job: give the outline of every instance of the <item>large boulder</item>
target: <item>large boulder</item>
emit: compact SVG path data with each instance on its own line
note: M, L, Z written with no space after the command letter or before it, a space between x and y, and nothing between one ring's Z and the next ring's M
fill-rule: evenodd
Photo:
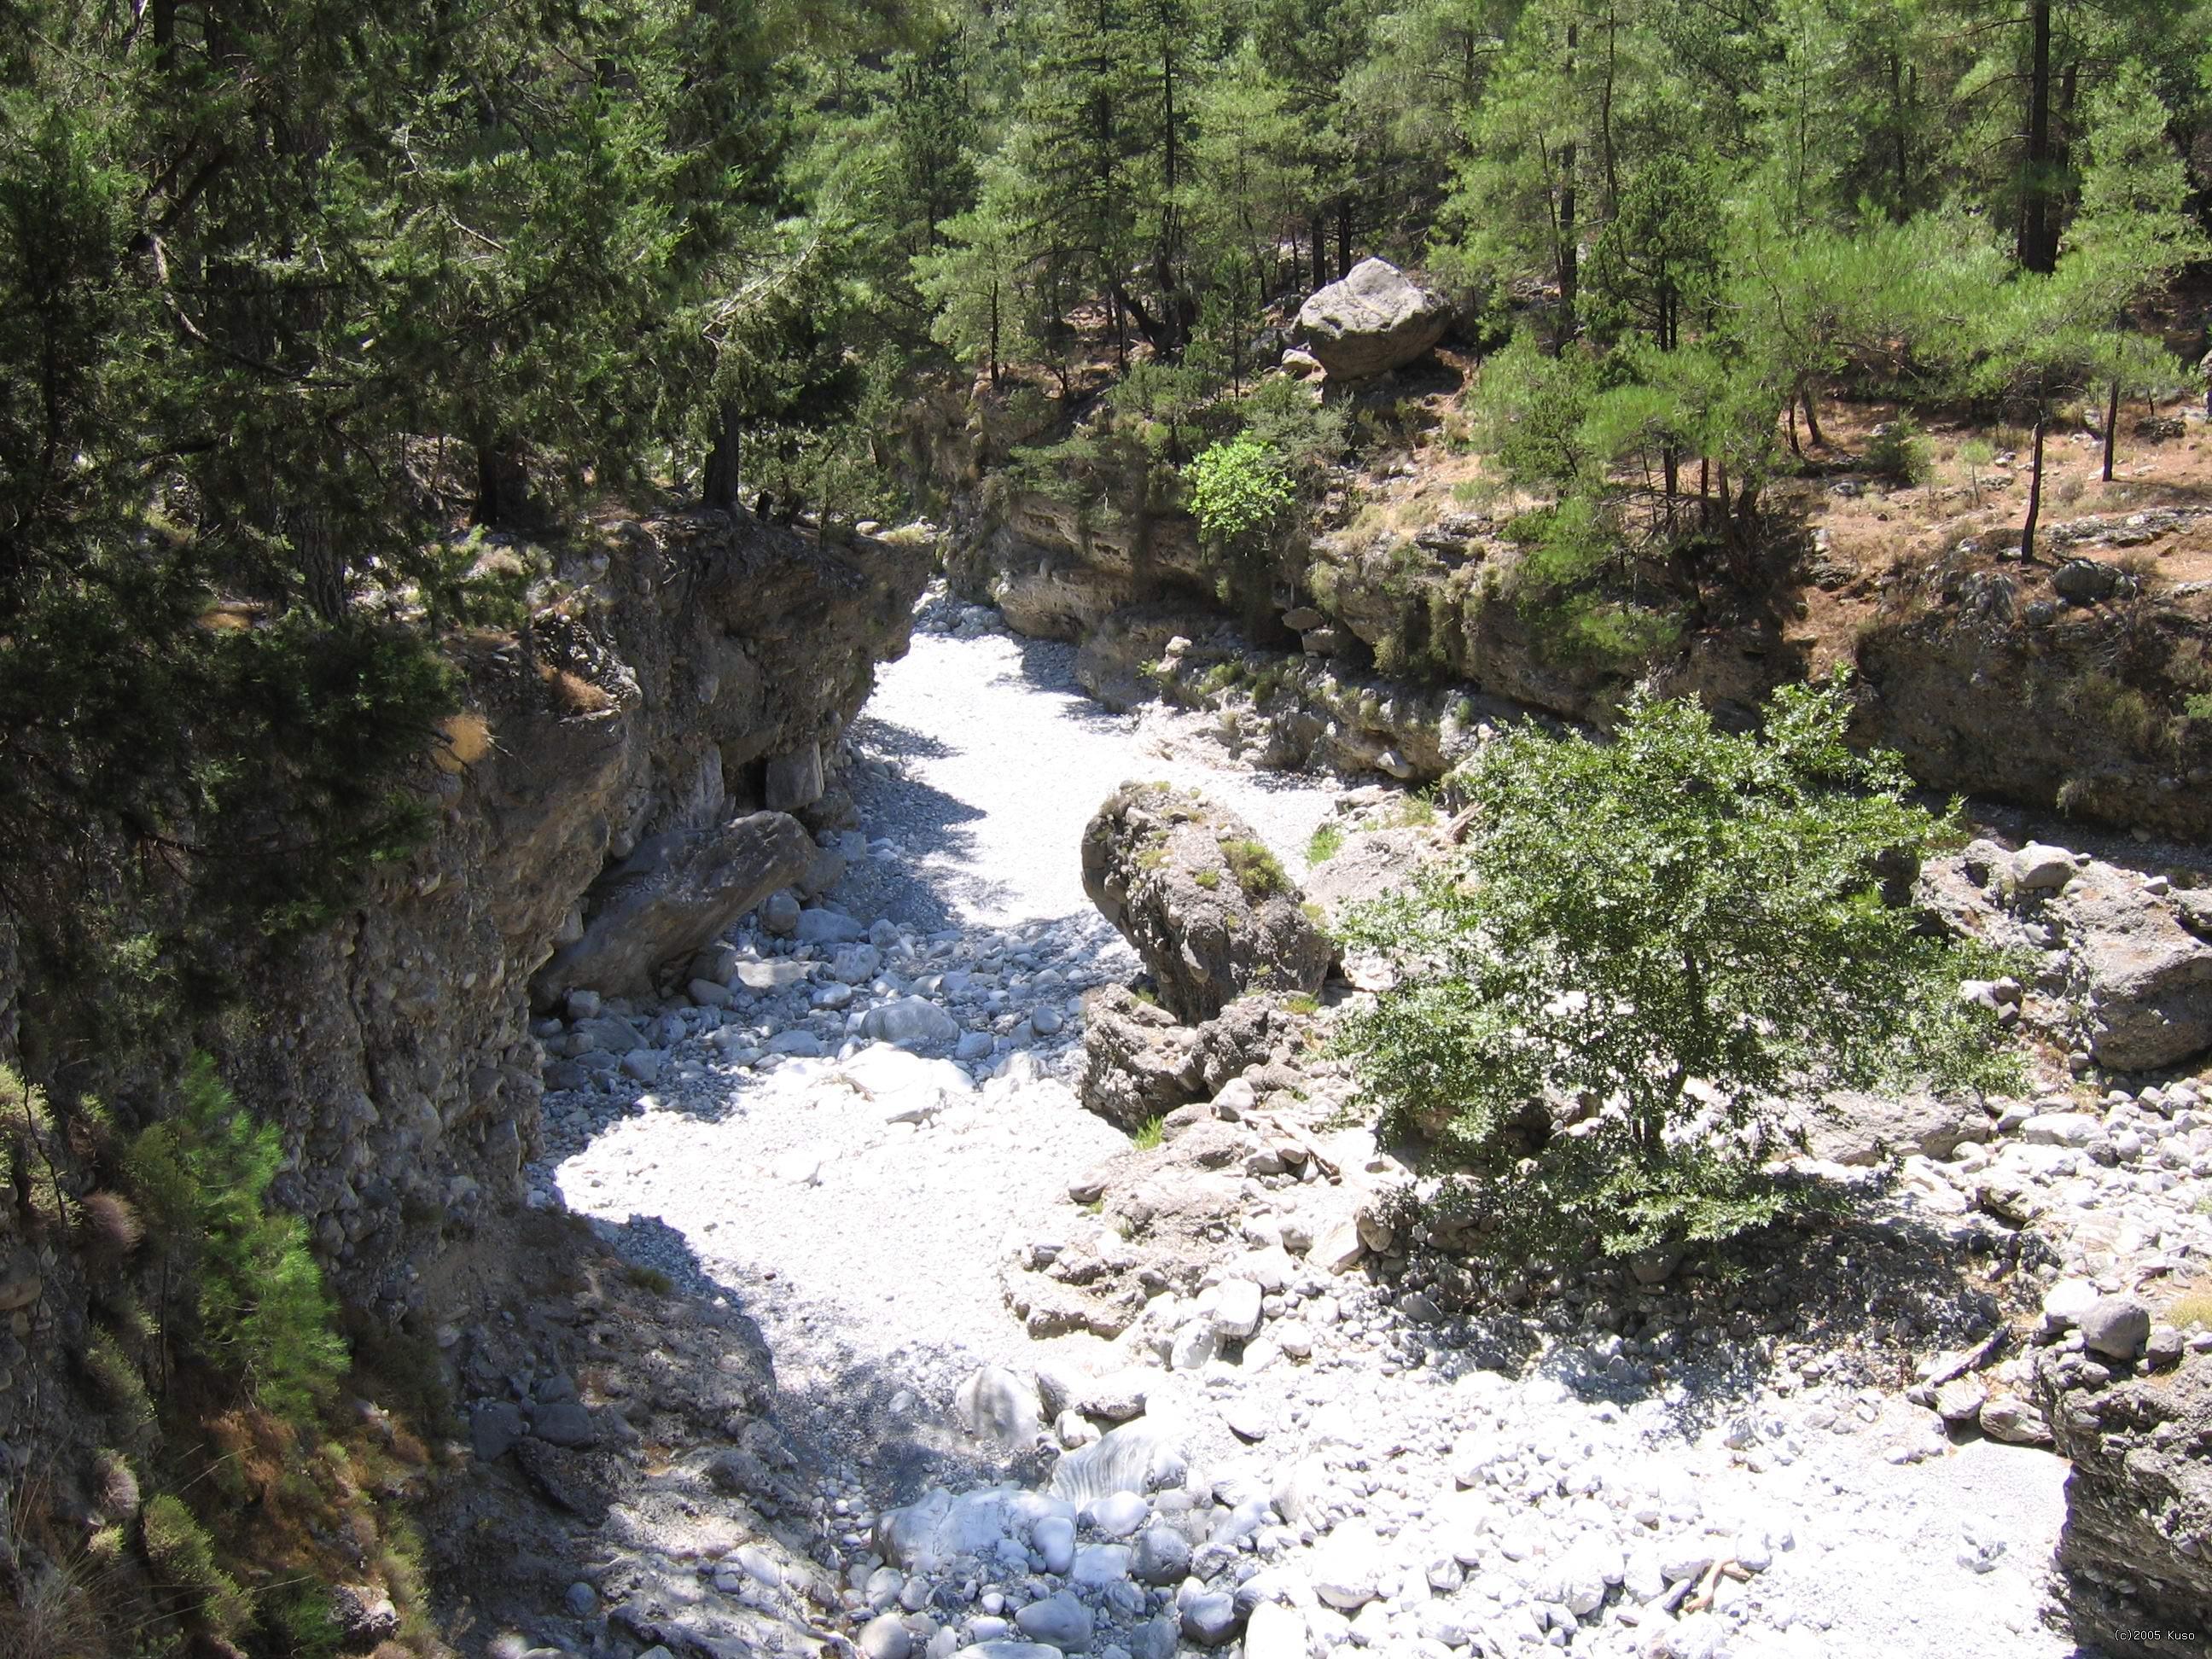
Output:
M1084 1068L1077 1085L1078 1097L1088 1109L1129 1131L1200 1097L1203 1091L1196 1062L1197 1032L1158 1006L1140 1000L1123 987L1113 984L1090 994L1085 1000Z
M1943 1098L1926 1092L1892 1095L1838 1091L1826 1097L1820 1112L1809 1114L1805 1127L1808 1151L1817 1158L1844 1165L1867 1166L1877 1164L1884 1154L1948 1158L1963 1141L1986 1139L1991 1129L1988 1115L1972 1102Z
M1371 258L1358 264L1343 280L1321 288L1304 302L1296 320L1298 335L1305 349L1322 364L1332 381L1370 378L1405 365L1437 344L1450 321L1450 305L1440 295L1417 284L1385 260Z
M2161 894L2146 891L2142 877L2094 860L2068 884L2059 906L2070 916L2076 971L2082 976L2090 1049L2100 1063L2125 1072L2170 1066L2212 1048L2212 947L2200 933L2212 930L2212 906L2203 905L2199 893Z
M1333 960L1333 946L1302 907L1302 894L1242 817L1202 797L1158 785L1129 782L1108 799L1087 825L1082 844L1082 874L1086 894L1141 956L1157 982L1163 1006L1186 1023L1209 1019L1246 991L1317 992Z
M817 850L802 823L782 812L757 812L712 829L678 830L651 837L596 881L586 900L590 916L580 937L558 951L535 976L532 986L537 1005L549 1007L572 990L587 989L611 995L651 994L657 969L690 958L769 895L800 879Z
M1978 839L1958 854L1930 860L1922 874L1918 895L1954 932L1999 948L2041 954L2042 965L2021 1005L2022 1023L2063 1042L2084 1043L2097 1062L2119 1071L2153 1071L2179 1065L2212 1048L2212 889L2178 889L2136 870L2036 842L2013 852L1991 841Z
M2204 1659L2212 1649L2212 1357L2191 1354L2178 1370L2161 1376L2141 1374L2106 1383L2105 1370L2055 1347L2040 1355L2036 1370L2038 1392L2059 1454L2072 1463L2066 1489L2067 1513L2058 1552L2076 1638L2113 1653Z
M1288 1053L1295 1039L1295 1020L1267 998L1244 998L1231 1003L1216 1017L1194 1027L1182 1024L1164 1008L1139 999L1124 987L1109 984L1088 994L1085 1005L1084 1066L1075 1090L1084 1107L1129 1131L1194 1101L1210 1098L1251 1066Z

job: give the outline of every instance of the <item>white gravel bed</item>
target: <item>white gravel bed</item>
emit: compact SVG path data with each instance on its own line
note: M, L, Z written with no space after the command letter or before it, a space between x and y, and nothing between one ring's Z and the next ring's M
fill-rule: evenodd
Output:
M548 1097L560 1198L619 1235L635 1258L714 1287L759 1322L775 1362L787 1426L807 1432L854 1531L842 1538L853 1595L881 1626L927 1603L945 1615L928 1654L1008 1632L1014 1611L1064 1581L1017 1565L998 1592L918 1581L909 1599L866 1552L873 1506L980 1479L950 1421L955 1389L984 1364L1030 1376L1048 1349L1029 1340L1004 1305L1000 1267L1071 1179L1127 1144L1065 1086L1079 1056L1081 990L1137 966L1083 897L1077 855L1083 825L1104 796L1132 777L1194 785L1243 815L1295 872L1338 787L1237 770L1187 716L1158 708L1118 717L1089 704L1073 683L1073 648L941 627L963 612L939 599L853 729L864 763L849 777L868 850L829 902L879 929L884 977L856 986L850 1008L919 986L964 1022L974 1058L923 1061L838 1037L848 1002L821 1003L822 980L714 1015L669 1042L669 1068L636 1100L620 1090ZM2062 1659L2073 1647L2041 1623L2065 1468L2049 1455L1984 1443L1945 1448L1932 1417L1885 1393L1793 1398L1715 1385L1696 1399L1698 1427L1675 1422L1657 1400L1622 1407L1533 1376L1513 1383L1402 1322L1352 1278L1301 1285L1314 1313L1310 1363L1220 1361L1159 1383L1193 1428L1184 1506L1222 1520L1301 1460L1326 1456L1310 1521L1211 1549L1212 1600L1261 1562L1319 1584L1339 1528L1380 1532L1374 1601L1305 1601L1312 1640L1437 1658L1557 1647L1623 1656L1938 1655L1946 1659ZM1714 1612L1683 1620L1626 1595L1617 1564L1592 1624L1558 1608L1555 1562L1635 1559L1641 1540L1756 1559L1747 1577L1719 1579ZM1166 1652L1196 1590L1131 1585L1110 1549L1084 1596L1104 1622L1091 1650L1138 1659ZM763 1053L775 1035L829 1034L818 1056ZM933 988L955 974L983 991Z
M862 753L896 761L897 778L863 775L855 790L867 836L890 841L890 860L943 897L951 923L970 927L1090 914L1080 883L1079 849L1085 823L1109 794L1127 780L1164 781L1202 790L1243 817L1294 873L1304 873L1305 846L1339 793L1332 781L1261 773L1236 765L1196 732L1197 717L1154 706L1129 715L1111 714L1086 699L1073 678L1073 647L993 634L968 639L918 631L908 656L881 669L877 690L853 731Z

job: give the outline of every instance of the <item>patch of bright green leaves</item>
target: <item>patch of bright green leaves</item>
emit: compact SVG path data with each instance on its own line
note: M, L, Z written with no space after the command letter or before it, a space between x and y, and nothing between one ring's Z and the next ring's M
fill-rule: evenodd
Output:
M1294 498L1291 480L1275 451L1249 434L1213 444L1200 453L1182 471L1192 509L1206 546L1223 550L1243 550L1264 540L1291 509Z

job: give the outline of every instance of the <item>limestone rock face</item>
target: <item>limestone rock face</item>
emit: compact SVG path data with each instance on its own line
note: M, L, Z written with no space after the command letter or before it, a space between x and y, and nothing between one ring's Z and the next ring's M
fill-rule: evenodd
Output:
M2212 1555L2202 1544L2212 1533L2212 1356L2194 1355L2166 1376L2139 1374L2104 1386L2084 1381L2084 1369L2053 1348L2038 1360L2037 1386L2058 1452L2073 1464L2067 1485L2067 1517L2058 1548L2076 1634L2085 1644L2121 1653L2197 1659L2212 1653Z
M419 1268L518 1198L520 1166L539 1150L540 1056L528 1030L531 982L556 951L581 946L591 931L586 893L658 844L687 853L673 867L706 870L744 850L752 869L805 864L817 852L793 820L771 815L732 841L725 828L762 805L775 757L836 751L834 740L870 690L877 661L902 653L927 566L927 550L872 542L828 549L770 526L703 516L621 526L602 562L568 567L568 600L534 618L534 660L497 636L472 636L459 657L465 707L489 739L425 757L422 781L433 831L416 854L382 873L342 922L275 960L237 964L249 998L286 1042L247 1041L216 1055L226 1080L281 1124L288 1159L274 1194L304 1218L341 1297L387 1318L431 1299L437 1276Z
M1340 850L1310 872L1305 890L1333 922L1349 907L1376 898L1407 884L1424 865L1438 855L1447 848L1447 839L1439 828L1403 827L1357 831L1347 836Z
M2021 1000L2020 1017L2027 1025L2085 1047L2095 1061L2118 1071L2151 1071L2180 1064L2212 1048L2212 899L2202 890L2179 890L2125 866L2035 843L2014 853L1984 839L1923 869L1920 894L1954 932L2002 947L2047 953L2047 976Z
M585 902L593 911L580 939L559 951L536 978L533 988L538 1005L549 1007L572 990L587 988L607 995L652 994L656 969L688 959L766 896L799 879L818 850L799 820L778 811L744 816L716 829L674 830L650 839L595 882Z
M1263 998L1243 998L1230 1004L1216 1017L1195 1027L1183 1025L1164 1009L1140 1000L1123 987L1109 984L1085 998L1084 1066L1075 1090L1085 1108L1127 1130L1213 1095L1250 1066L1267 1060L1288 1038L1290 1024L1280 1010Z
M1159 986L1162 1004L1186 1023L1209 1019L1247 990L1318 991L1333 958L1332 945L1301 908L1302 896L1240 817L1203 799L1152 785L1132 782L1108 799L1087 825L1082 845L1082 874L1086 894L1141 956Z
M1449 303L1440 295L1418 285L1386 261L1372 258L1359 264L1341 281L1322 287L1302 306L1296 321L1302 344L1335 381L1366 379L1401 367L1432 348L1443 336L1451 319Z
M1195 1062L1196 1033L1164 1009L1140 1000L1121 986L1108 986L1085 999L1085 1066L1076 1091L1088 1109L1129 1130L1198 1098L1201 1091Z

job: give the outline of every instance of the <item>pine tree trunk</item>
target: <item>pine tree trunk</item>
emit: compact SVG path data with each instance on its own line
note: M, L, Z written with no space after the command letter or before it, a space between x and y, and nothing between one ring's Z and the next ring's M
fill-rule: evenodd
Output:
M1813 392L1808 380L1800 380L1799 395L1803 406L1808 438L1814 446L1826 447L1825 440L1820 429Z
M2045 454L2045 418L2039 413L2033 428L2031 478L2026 517L2021 541L2021 556L2024 563L2034 563L2034 538L2039 515Z
M1900 53L1892 52L1887 57L1891 89L1893 135L1893 158L1896 199L1890 216L1900 223L1909 216L1909 162L1906 109L1908 101L1905 77L1906 70Z
M2048 274L2055 269L2057 247L2051 152L2051 0L2033 0L2029 102L2023 183L2023 198L2017 247L2018 262L2027 270Z
M1348 276L1352 268L1353 221L1353 209L1351 198L1348 195L1339 203L1337 225L1338 270L1340 281Z
M1557 349L1562 349L1577 331L1578 270L1576 180L1577 146L1571 137L1562 145L1557 231L1558 239L1557 262L1561 307ZM1567 27L1565 70L1571 83L1579 36L1578 25L1571 21Z
M738 411L734 403L726 399L719 403L714 417L710 447L703 471L701 494L703 506L735 515L741 507L741 442Z
M477 444L477 489L472 519L475 523L489 527L513 526L524 518L527 498L527 479L519 446L510 436L503 435Z
M2116 436L2120 403L2120 386L2117 379L2112 382L2109 391L2103 439L2102 465L2101 477L2104 482L2112 483L2113 476Z
M330 513L323 507L306 507L292 514L289 532L309 605L322 619L334 623L343 615L350 599L346 557L332 532Z
M1001 383L1000 341L1001 323L1000 286L994 278L990 296L988 335L989 374L992 387L997 391Z

